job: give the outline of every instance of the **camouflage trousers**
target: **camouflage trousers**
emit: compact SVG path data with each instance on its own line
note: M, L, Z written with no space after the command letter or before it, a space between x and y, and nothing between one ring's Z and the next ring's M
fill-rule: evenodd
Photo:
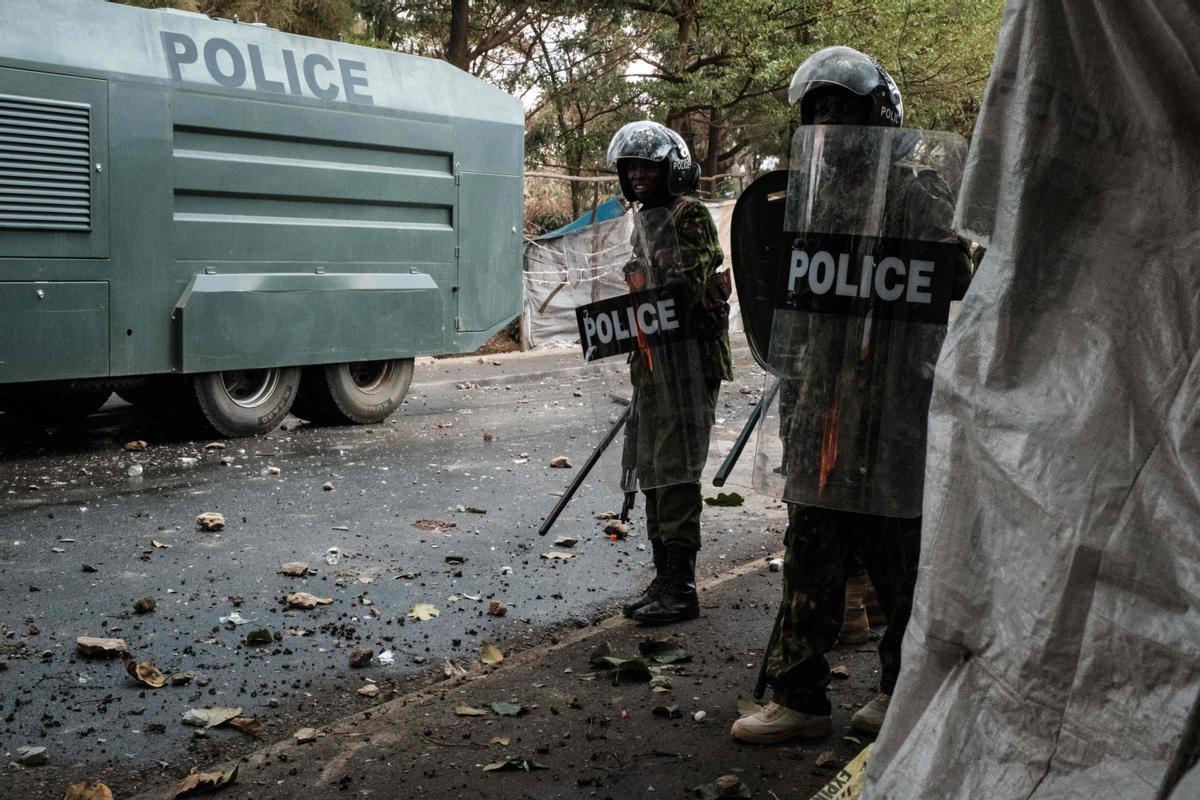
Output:
M848 575L853 572L856 558L860 558L875 588L881 609L888 619L887 629L878 646L881 665L880 692L892 693L900 668L901 643L911 611L919 557L921 520L892 518L790 504L783 574L783 598L767 656L767 680L777 703L808 714L827 715L832 711L827 695L831 669L825 655L835 645L842 623L845 586Z

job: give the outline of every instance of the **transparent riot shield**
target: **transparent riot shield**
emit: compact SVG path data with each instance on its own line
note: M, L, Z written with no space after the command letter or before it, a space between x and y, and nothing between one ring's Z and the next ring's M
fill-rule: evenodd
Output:
M576 319L585 367L579 383L593 410L589 440L598 445L626 407L630 410L622 432L596 466L597 480L629 492L699 480L708 456L718 383L705 380L704 339L703 298L708 266L694 262L686 242L680 242L676 227L676 207L644 209L630 215L630 234L624 247L599 246L580 239L568 257L579 275L586 275L591 288L589 301L576 307Z
M742 306L747 328L770 333L753 351L762 365L781 384L760 422L754 468L754 486L789 502L892 517L915 517L921 513L927 417L934 367L945 333L951 300L960 296L970 278L968 250L951 228L954 203L967 143L957 134L870 126L802 126L793 140L782 232L740 228L745 256L735 263ZM742 208L742 218L758 218L754 208ZM778 217L778 204L767 211L764 196L762 213Z

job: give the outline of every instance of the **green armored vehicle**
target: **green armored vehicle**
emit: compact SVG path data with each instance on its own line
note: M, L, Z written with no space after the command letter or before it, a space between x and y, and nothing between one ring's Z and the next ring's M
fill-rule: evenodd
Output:
M292 406L305 419L364 423L382 420L400 404L411 379L414 356L472 351L519 313L523 180L523 108L518 100L440 61L281 33L269 28L169 10L149 11L93 0L3 0L0 4L0 407L12 412L89 413L116 391L131 402L191 407L225 436L272 430Z

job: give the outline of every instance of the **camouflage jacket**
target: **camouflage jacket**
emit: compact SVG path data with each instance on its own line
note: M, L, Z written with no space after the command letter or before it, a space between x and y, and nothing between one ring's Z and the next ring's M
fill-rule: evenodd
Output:
M690 196L682 196L675 199L666 210L656 231L638 233L636 220L633 241L634 257L648 265L653 286L674 288L682 306L680 317L686 317L692 330L699 366L706 381L733 380L731 348L728 335L729 295L728 273L718 276L717 271L724 259L716 228L708 211L701 202ZM635 353L631 360L635 383L641 370Z

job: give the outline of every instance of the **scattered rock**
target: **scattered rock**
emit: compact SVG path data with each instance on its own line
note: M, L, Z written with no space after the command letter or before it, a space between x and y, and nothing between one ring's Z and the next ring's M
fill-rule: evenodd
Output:
M298 592L287 595L286 602L289 607L301 609L311 609L318 605L329 605L333 603L332 598L322 598L306 592Z
M850 675L848 668L843 665L837 665L831 669L831 674L834 678L843 679L848 679Z
M577 544L578 539L566 536L559 536L553 542L554 546L557 546L565 548L572 548Z
M483 441L490 444L494 439L494 435L490 432L483 432Z
M297 744L307 744L315 741L322 735L315 729L310 727L306 727L298 730L293 733L292 737Z
M506 615L508 608L503 602L497 601L492 601L489 605L488 614L493 617L502 617Z
M279 572L284 575L294 577L305 577L312 573L308 564L304 562L289 562L284 564L280 567Z
M820 768L834 768L838 766L838 760L833 751L826 750L819 754L815 761L815 765Z
M63 800L113 800L113 796L109 787L98 781L88 780L81 783L73 784L67 788Z
M194 727L211 728L223 725L242 715L242 708L229 708L215 707L213 708L189 709L184 714L182 720L183 724Z
M133 440L124 444L123 448L124 450L133 452L144 451L148 448L147 442L143 440Z
M774 558L769 560L768 564L770 572L780 572L783 567L783 558Z
M499 663L504 660L504 656L500 649L493 643L489 642L485 642L481 644L480 657L481 662L487 665Z
M223 529L225 525L225 519L221 513L217 512L206 512L197 516L196 520L197 524L202 530L209 531L218 531Z
M17 749L17 762L23 766L28 767L35 767L42 766L48 763L49 759L46 747L36 746L24 746Z
M695 722L700 723L704 721L707 716L707 712L703 710L699 710L694 713L692 717Z
M322 484L322 491L334 491L334 485L331 481L327 481Z
M363 668L369 666L373 660L375 655L373 649L366 647L358 647L353 650L349 659L349 664L351 668Z
M613 519L608 521L604 528L604 533L609 536L611 540L623 540L627 538L630 532L630 525L618 519Z
M357 694L369 698L374 698L380 693L380 689L378 685L374 684L366 684L356 690Z
M571 464L567 456L564 455L555 457L550 460L549 465L552 468L571 468Z
M100 658L112 658L120 656L128 651L125 641L121 639L80 636L76 641L78 651L82 656Z

